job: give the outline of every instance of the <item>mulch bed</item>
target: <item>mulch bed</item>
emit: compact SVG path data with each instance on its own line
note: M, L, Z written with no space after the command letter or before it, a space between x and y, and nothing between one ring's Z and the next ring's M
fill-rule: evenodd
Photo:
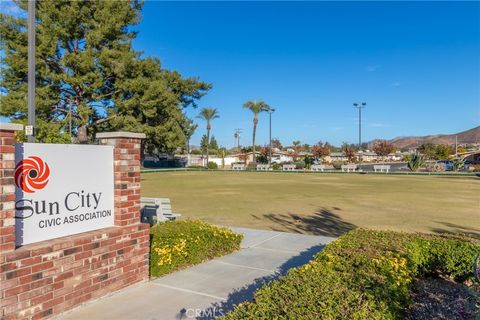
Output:
M445 278L437 277L427 277L429 278L418 279L413 285L411 292L412 303L406 313L405 320L425 320L429 319L450 320L468 320L480 317L480 291L478 286L468 286Z

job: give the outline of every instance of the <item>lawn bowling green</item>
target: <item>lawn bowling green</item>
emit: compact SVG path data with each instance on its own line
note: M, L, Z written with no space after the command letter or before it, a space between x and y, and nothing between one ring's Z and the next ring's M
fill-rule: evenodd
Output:
M453 177L435 176L352 174L304 173L230 172L191 172L166 172L142 174L142 196L170 198L174 209L185 218L199 218L215 224L335 236L356 227L416 232L458 232L480 235L480 179L476 177Z

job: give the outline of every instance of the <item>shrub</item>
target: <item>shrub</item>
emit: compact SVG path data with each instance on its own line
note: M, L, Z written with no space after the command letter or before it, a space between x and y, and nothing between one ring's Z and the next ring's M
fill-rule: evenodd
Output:
M426 171L431 172L443 172L446 170L446 166L444 164L440 163L428 163L426 166Z
M248 164L246 168L248 169L246 170L256 170L256 168L257 164L252 162L248 163Z
M461 159L455 159L453 162L453 171L457 172L463 170L463 169L465 166L465 162Z
M217 163L213 162L208 162L207 167L209 169L218 169L218 167Z
M200 155L202 154L202 150L198 149L191 149L190 152L190 154L195 155Z
M196 165L191 165L186 168L193 169L205 169L205 168L204 166Z
M314 163L314 158L310 156L306 155L308 156L305 156L304 161L305 168L310 169L312 164Z
M228 229L218 227L200 221L183 220L185 221L172 221L159 224L151 228L150 269L150 273L152 277L157 277L191 265L197 264L209 259L227 254L239 249L243 236Z
M410 170L414 172L418 171L421 167L425 165L425 157L422 155L418 153L411 155L411 156L409 161L408 161L407 165Z
M254 294L254 302L241 303L223 319L386 319L402 319L403 311L408 304L410 284L415 277L436 273L443 273L459 280L473 279L472 267L475 256L480 254L480 247L476 246L470 238L374 231L357 229L348 233L331 243L310 262L300 267L290 270L286 276L263 287Z
M342 165L345 164L341 161L336 161L332 162L333 167L337 170L340 170Z
M272 165L272 169L275 170L282 170L282 165L277 163L273 163Z
M466 166L466 171L471 172L480 172L480 165L476 164L470 164Z
M256 155L256 163L261 164L268 164L268 156L267 156L263 154L260 154Z
M296 169L303 170L305 167L305 163L302 161L296 161L298 162L294 162L294 163L296 167Z

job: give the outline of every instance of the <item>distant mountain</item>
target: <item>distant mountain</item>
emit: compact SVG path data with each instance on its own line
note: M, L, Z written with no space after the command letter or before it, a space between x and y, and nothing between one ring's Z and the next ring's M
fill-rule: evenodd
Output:
M463 144L468 143L480 143L480 126L459 133L446 135L447 134L441 134L424 136L412 137L398 137L389 141L392 143L398 148L413 147L411 148L417 147L425 143L444 144L448 144L450 145L455 143L455 137L457 137L459 143ZM369 142L369 145L374 144L376 140Z

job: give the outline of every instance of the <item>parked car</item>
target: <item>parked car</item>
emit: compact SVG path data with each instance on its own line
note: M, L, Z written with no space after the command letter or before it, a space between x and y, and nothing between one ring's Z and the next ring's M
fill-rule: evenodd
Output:
M453 171L454 166L453 161L447 160L441 160L436 162L438 163L436 164L440 164L444 166L446 172L447 171Z

